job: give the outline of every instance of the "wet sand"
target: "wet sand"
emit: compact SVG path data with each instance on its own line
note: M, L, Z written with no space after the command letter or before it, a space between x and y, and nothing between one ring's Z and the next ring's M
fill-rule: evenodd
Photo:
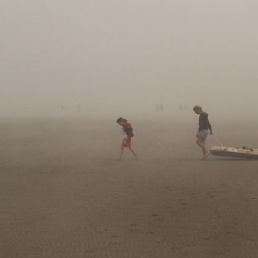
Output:
M149 257L162 258L206 258L221 257L226 258L249 257L258 258L258 161L219 158L210 156L206 161L200 161L200 150L195 144L196 121L192 123L160 121L132 121L135 131L133 147L141 159L138 163L127 151L122 161L115 160L119 153L121 137L120 128L111 120L89 120L81 118L65 119L44 118L27 119L1 119L0 148L1 158L0 169L0 258L82 258L86 257L107 258L145 258ZM228 145L258 147L257 127L232 124L218 123L213 125L215 133L220 140ZM207 146L217 145L213 138L209 137Z

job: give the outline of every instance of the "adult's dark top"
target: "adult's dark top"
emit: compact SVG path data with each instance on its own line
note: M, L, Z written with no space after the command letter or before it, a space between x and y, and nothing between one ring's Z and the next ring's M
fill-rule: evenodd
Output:
M210 129L208 130L212 131L212 128L208 118L208 113L204 112L202 113L200 113L199 118L199 127L198 131L201 132L199 131Z

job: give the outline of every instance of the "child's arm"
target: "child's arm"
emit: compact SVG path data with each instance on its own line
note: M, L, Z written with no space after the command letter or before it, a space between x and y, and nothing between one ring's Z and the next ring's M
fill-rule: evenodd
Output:
M129 124L127 124L124 126L124 130L128 137L132 137L133 135L133 129L131 125L132 124L127 123Z

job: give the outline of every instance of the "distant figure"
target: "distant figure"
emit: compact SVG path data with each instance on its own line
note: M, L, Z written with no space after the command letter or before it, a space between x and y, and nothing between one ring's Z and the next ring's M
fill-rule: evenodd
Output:
M131 139L134 135L133 133L133 129L130 123L127 122L127 120L121 117L120 116L117 120L117 122L121 127L122 125L123 140L121 146L120 156L119 156L118 160L121 160L123 156L125 146L126 147L128 147L128 148L137 160L136 152L135 154L134 150L131 147Z
M64 106L61 106L61 110L63 113L64 110Z
M160 107L160 111L163 112L164 108L163 104L161 104Z
M156 111L159 112L163 112L164 108L163 104L159 104L159 102L156 107Z
M81 105L79 103L77 107L78 111L80 111L81 107Z
M193 107L193 110L194 112L199 115L199 127L196 135L197 139L196 144L202 149L203 155L202 159L206 159L210 154L210 152L206 149L205 144L206 139L208 135L209 134L213 134L211 125L208 118L208 113L207 113L203 111L201 106L197 105Z

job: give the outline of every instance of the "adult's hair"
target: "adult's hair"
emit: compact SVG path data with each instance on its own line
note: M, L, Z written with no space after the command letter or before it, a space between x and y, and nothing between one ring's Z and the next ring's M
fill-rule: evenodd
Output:
M194 105L193 111L197 111L198 110L202 111L202 107L198 105L196 105L195 107Z
M120 117L117 119L117 123L122 122L127 122L127 120L122 117Z

